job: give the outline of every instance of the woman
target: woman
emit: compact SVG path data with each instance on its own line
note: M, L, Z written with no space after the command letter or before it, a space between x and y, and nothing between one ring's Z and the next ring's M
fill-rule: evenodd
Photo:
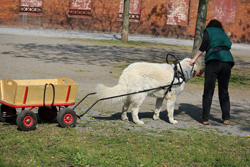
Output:
M201 76L205 70L205 78L203 98L202 102L203 110L202 117L200 123L207 125L209 124L209 118L212 100L214 92L216 81L218 78L219 96L220 105L222 112L223 125L230 125L230 102L228 90L229 81L231 74L231 69L234 65L234 60L230 51L232 43L231 42L227 35L224 31L221 23L217 20L211 20L204 31L203 40L198 52L196 54L194 58L189 61L189 64L192 65L201 55L206 50L205 63L205 68L201 69L197 74L197 76Z

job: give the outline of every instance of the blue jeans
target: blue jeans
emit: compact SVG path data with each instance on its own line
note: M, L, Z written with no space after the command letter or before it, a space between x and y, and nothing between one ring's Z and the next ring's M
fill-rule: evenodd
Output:
M220 105L222 112L222 119L225 120L229 120L230 118L230 102L228 90L228 87L231 74L231 69L232 67L230 63L218 61L216 60L211 60L206 63L205 70L205 81L204 85L203 102L203 109L202 118L204 121L208 121L209 119L210 112L214 90L216 83L217 78L218 80L218 89Z

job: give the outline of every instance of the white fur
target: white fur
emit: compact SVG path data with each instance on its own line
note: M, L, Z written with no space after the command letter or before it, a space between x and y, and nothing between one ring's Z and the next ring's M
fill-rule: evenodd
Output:
M99 98L103 98L125 94L144 90L152 88L155 88L166 85L170 85L173 79L174 73L173 65L167 64L166 63L162 64L154 63L138 62L130 65L125 69L120 77L117 85L113 87L107 87L102 84L97 84L97 94ZM128 109L131 104L132 108L131 112L133 121L137 124L144 124L144 122L140 120L138 116L139 108L147 96L152 96L157 98L155 108L153 119L155 120L159 119L159 115L164 98L167 100L167 107L168 115L170 123L174 124L179 123L173 118L174 112L174 108L177 96L181 93L185 86L185 82L181 83L180 85L173 86L170 92L168 92L165 97L165 93L168 87L164 89L158 89L146 92L111 99L106 101L112 103L112 104L123 103L122 114L122 120L128 120L127 113ZM196 63L193 67L188 64L189 58L186 58L180 62L187 83L187 81L196 74L197 68ZM177 65L177 71L180 71L180 67ZM179 80L175 79L174 83L177 83Z

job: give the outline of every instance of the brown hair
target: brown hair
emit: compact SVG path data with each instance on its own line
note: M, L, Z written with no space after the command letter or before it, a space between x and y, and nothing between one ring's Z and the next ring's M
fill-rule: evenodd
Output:
M215 27L220 28L224 31L223 27L221 22L215 19L214 19L210 21L206 27L206 28Z

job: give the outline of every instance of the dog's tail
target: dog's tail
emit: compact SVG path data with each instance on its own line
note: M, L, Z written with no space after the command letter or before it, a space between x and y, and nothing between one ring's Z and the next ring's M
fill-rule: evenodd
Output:
M96 90L97 94L99 98L99 99L104 98L116 96L122 95L127 93L127 91L126 86L124 86L120 84L117 85L113 87L108 87L102 84L98 84ZM127 97L125 96L121 96L123 97L118 97L109 99L104 101L105 102L108 104L114 104L122 102L124 102Z

